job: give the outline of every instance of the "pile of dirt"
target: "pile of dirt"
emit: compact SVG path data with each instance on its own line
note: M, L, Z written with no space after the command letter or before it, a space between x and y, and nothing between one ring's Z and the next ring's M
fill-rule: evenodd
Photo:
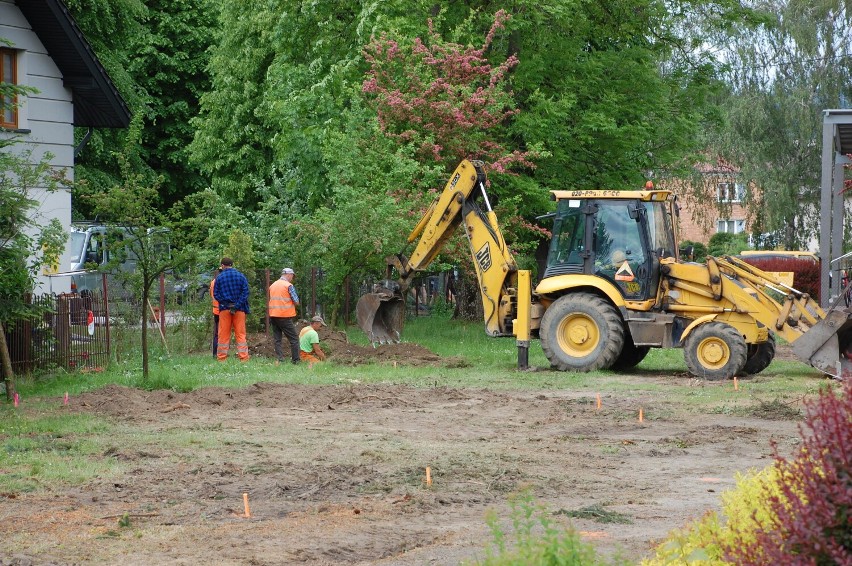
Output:
M350 343L344 332L334 330L323 326L318 332L320 337L320 345L327 354L329 360L338 364L352 366L370 363L381 363L391 365L465 367L464 359L454 357L444 359L421 345L410 343L386 344L372 346L362 346ZM261 333L248 335L250 355L274 359L275 355L272 336ZM304 322L297 324L297 331L305 326ZM284 347L287 353L286 337Z

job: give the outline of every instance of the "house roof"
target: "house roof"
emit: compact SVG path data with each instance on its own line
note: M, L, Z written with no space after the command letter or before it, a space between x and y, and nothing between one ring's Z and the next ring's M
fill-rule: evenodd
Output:
M74 112L73 126L119 128L127 127L131 116L128 107L65 5L61 0L17 0L16 4L28 21L63 75L64 85L72 91Z

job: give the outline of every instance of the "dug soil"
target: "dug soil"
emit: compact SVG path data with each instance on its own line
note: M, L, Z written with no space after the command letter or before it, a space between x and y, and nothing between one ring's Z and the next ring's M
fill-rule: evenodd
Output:
M787 455L796 448L799 407L736 416L704 413L642 393L647 385L693 385L698 396L704 388L732 388L730 383L707 383L679 376L645 374L618 377L618 392L595 393L566 390L492 390L354 384L323 386L258 383L243 389L207 388L188 393L140 390L111 386L75 397L67 410L102 415L116 422L116 438L92 459L115 459L122 464L117 475L96 478L80 486L20 494L0 493L0 564L305 564L449 565L484 557L491 537L485 517L493 510L512 540L509 499L521 492L546 508L547 517L558 524L570 524L603 553L637 561L669 531L718 507L720 492L734 485L736 474L771 463L771 440ZM413 344L361 348L325 335L334 363L351 364L374 360L396 365L403 376L409 362L424 365L456 364Z

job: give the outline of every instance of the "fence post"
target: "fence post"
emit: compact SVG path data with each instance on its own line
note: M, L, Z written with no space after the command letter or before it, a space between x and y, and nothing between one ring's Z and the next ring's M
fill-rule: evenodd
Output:
M56 324L55 329L57 343L59 354L59 361L62 366L67 368L70 356L70 301L69 297L63 294L58 297L57 304L57 311L55 317Z
M107 275L102 273L102 279L104 316L106 332L107 362L110 362L111 344L111 332L110 325L109 304L109 300L107 280Z
M270 269L266 267L265 272L266 294L266 305L269 305L270 293L269 289L271 284L270 277ZM268 336L269 333L270 323L269 309L265 307L265 332Z
M22 351L22 355L21 359L26 361L22 364L25 371L31 372L35 365L35 361L32 354L33 350L32 338L33 334L33 325L31 319L26 319L15 325L15 331L18 335L18 342ZM28 293L25 296L25 302L29 305L33 304L34 298L32 294ZM14 364L14 354L12 354L12 360Z
M165 332L165 274L161 271L159 279L159 321L161 334L164 336Z
M413 286L414 294L414 310L415 308L414 316L419 318L420 312L419 306L420 304L420 285L416 279Z

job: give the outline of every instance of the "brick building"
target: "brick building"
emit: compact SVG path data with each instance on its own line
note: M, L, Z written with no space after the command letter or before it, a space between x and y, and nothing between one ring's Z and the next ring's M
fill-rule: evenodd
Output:
M745 185L738 180L738 170L732 165L720 159L716 164L702 164L696 167L696 173L691 179L663 179L656 182L657 188L671 190L677 195L680 212L679 228L681 241L688 240L707 244L711 236L718 232L739 233L750 233L751 223L747 208L745 204L746 196Z

